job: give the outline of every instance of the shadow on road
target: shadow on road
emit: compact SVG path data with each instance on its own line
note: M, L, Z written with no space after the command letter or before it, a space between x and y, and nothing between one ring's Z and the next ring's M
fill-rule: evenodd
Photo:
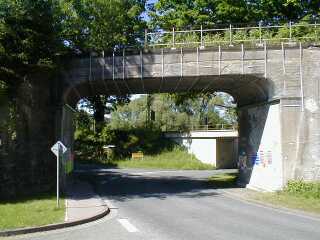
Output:
M176 195L185 198L195 198L220 195L219 191L214 191L217 189L236 187L236 185L230 185L230 183L224 186L222 185L216 186L208 181L207 177L185 174L182 172L178 175L170 176L170 174L163 175L159 174L153 174L151 175L132 172L126 172L116 169L110 170L104 169L94 171L83 171L76 176L81 179L89 181L95 188L98 194L109 199L113 199L119 201L126 201L131 199L144 198L152 198L165 199L166 197Z

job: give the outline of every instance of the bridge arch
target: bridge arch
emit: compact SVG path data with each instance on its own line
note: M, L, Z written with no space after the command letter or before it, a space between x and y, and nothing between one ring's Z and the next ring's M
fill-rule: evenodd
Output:
M267 101L273 93L274 86L272 81L265 77L264 66L263 50L259 50L260 58L255 57L256 63L251 64L248 60L238 60L239 51L234 52L219 50L213 48L204 50L194 49L166 50L141 51L140 53L130 52L120 55L102 58L97 57L78 60L73 62L74 68L64 76L65 81L67 84L64 90L63 97L63 102L73 106L83 97L97 94L116 95L154 93L167 93L190 92L190 91L201 92L205 91L210 92L223 91L233 96L239 106L252 104Z
M220 91L230 94L237 101L239 122L239 153L245 160L240 165L244 179L253 187L268 190L276 190L282 188L289 179L300 177L314 179L320 177L309 173L315 168L316 164L311 152L314 152L311 139L315 139L317 130L304 124L311 116L304 103L306 96L313 100L319 98L319 92L312 87L320 85L317 80L319 67L316 59L320 59L320 51L316 48L308 48L302 45L291 45L280 48L270 46L247 48L237 46L224 49L217 47L201 49L162 49L115 53L103 58L98 57L74 60L70 71L64 73L64 87L61 101L73 106L83 97L98 94L118 95L125 94L164 93L197 91L195 92L207 91L211 92ZM304 139L309 144L302 147L298 142ZM305 136L306 130L309 135Z

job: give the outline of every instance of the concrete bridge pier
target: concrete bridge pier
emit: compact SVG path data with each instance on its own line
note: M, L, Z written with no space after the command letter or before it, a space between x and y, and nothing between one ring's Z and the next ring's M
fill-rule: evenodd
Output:
M281 116L280 101L274 101L274 102L259 104L243 107L239 109L239 154L238 165L240 172L241 181L248 184L247 187L251 188L267 190L271 191L280 189L284 186L285 182L283 174L284 173L281 142L281 129L280 118Z
M55 181L55 159L50 150L51 146L55 139L56 131L56 127L55 120L57 116L56 111L56 98L53 89L55 89L55 81L51 78L49 73L41 72L27 76L24 81L17 86L17 93L15 101L16 115L15 114L16 134L14 144L10 153L1 165L4 166L5 171L0 174L0 196L3 198L9 198L14 195L22 195L31 194L34 192L43 192L53 188Z
M296 98L289 99L285 98L279 100L263 104L247 106L239 109L239 123L240 127L239 132L239 166L242 182L247 183L247 187L260 190L275 191L283 188L289 180L298 179L302 179L306 181L316 181L320 179L320 162L319 158L320 154L320 116L316 109L316 105L306 104L304 108L300 99Z

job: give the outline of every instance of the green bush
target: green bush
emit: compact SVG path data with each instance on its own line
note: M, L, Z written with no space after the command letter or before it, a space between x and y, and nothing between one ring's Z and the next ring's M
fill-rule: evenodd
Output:
M163 137L163 133L159 130L139 128L127 130L119 130L111 129L106 125L99 134L89 129L78 129L75 134L75 145L76 159L80 160L98 162L105 162L106 158L112 161L111 157L117 159L130 157L132 152L142 151L145 154L157 154L164 151L173 149L176 144L172 141ZM107 154L103 147L106 145L115 145L116 147L112 150L112 154Z
M320 182L306 182L299 180L301 181L289 181L286 188L285 187L285 192L289 193L294 195L301 196L308 198L311 198L320 199Z
M182 147L177 146L172 149L163 151L161 153L149 155L144 155L143 159L139 159L134 160L130 158L124 159L120 159L109 162L110 166L115 166L121 168L132 168L155 169L169 169L192 170L211 170L215 168L213 165L203 163L197 159L194 155L190 154Z

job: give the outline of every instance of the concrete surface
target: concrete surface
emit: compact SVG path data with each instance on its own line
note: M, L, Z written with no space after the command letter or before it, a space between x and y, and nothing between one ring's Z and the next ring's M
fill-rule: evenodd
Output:
M320 232L320 219L265 207L229 197L218 189L211 189L205 182L207 177L224 171L169 171L92 169L89 173L84 169L81 174L85 174L95 185L99 193L111 207L111 218L96 223L66 231L62 231L25 236L21 239L28 240L103 240L107 239L124 240L152 240L206 240L210 239L229 240L319 240Z
M91 185L83 181L75 180L75 181L67 185L66 213L65 220L67 222L72 222L81 220L86 219L93 218L93 217L101 214L107 210L107 206L102 200L94 191Z
M197 159L204 163L210 164L219 168L236 168L238 160L238 132L234 130L210 130L206 131L201 131L179 132L169 132L165 133L165 137L173 140L187 149L189 153L194 154Z

